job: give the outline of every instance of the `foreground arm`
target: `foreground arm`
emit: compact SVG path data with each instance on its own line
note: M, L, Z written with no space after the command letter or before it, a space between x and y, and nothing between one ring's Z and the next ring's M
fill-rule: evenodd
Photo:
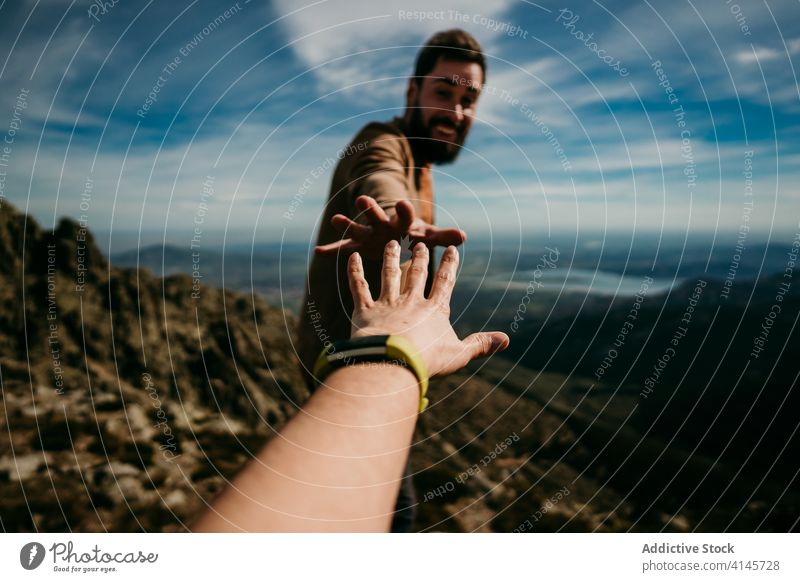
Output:
M418 412L420 388L412 371L398 365L380 363L351 366L332 372L306 405L234 480L206 514L196 523L194 531L388 531ZM354 297L353 338L371 335L404 335L417 347L431 376L445 374L463 367L470 360L504 348L508 343L507 335L497 332L478 333L460 342L449 323L449 304L459 256L454 247L447 248L428 299L423 296L429 256L427 247L417 244L402 294L400 289L399 246L394 240L386 246L380 299L372 301L358 253L351 256L348 265L349 284Z
M419 392L416 378L410 371L396 366L390 371L377 372L365 366L351 366L333 372L280 434L273 438L240 474L195 527L195 531L388 531L417 415Z

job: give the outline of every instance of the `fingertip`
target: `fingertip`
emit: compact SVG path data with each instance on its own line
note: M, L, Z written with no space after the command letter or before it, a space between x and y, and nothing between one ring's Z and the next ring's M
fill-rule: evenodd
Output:
M395 211L403 223L409 223L413 222L414 214L414 207L408 200L402 200L397 202L395 206ZM407 224L402 225L407 228L408 224Z
M344 233L348 228L351 222L346 217L340 214L336 214L331 219L331 224L334 228L340 232Z
M356 207L362 211L366 210L369 206L370 197L365 195L360 195L356 200Z
M492 336L492 353L496 352L503 351L509 347L510 343L510 339L508 335L502 332L498 332Z

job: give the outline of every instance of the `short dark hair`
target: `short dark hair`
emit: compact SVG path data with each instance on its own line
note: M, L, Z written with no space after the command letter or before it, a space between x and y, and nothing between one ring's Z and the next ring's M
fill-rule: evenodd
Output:
M482 70L484 83L486 76L486 62L480 46L476 39L464 30L458 29L451 29L436 33L429 39L418 55L415 68L414 77L418 86L422 84L423 78L429 74L435 67L437 62L440 58L479 64Z

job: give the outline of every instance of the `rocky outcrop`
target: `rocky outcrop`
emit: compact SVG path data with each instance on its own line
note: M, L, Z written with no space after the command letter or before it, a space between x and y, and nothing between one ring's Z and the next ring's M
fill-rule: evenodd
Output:
M3 387L0 409L0 519L5 531L166 531L183 529L264 441L283 425L307 396L287 337L295 322L291 315L267 306L261 299L204 287L198 293L191 278L181 274L158 280L145 271L110 267L85 228L66 218L51 232L43 231L35 222L5 205L0 213L0 378Z

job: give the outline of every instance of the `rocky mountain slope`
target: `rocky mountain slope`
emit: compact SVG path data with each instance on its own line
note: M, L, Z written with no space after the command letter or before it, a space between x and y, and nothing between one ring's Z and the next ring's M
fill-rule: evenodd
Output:
M2 399L0 419L0 519L4 531L90 531L175 531L190 522L258 446L286 421L307 395L286 334L293 320L258 299L203 287L197 295L191 278L181 274L158 280L147 272L110 267L95 245L91 234L74 221L63 219L52 234L6 205L0 211L0 376Z
M183 531L256 449L287 421L307 397L291 344L294 317L253 296L196 285L189 275L174 274L160 280L147 271L111 266L96 247L89 232L72 220L62 220L54 232L43 231L35 222L5 205L0 213L0 527L6 531ZM637 405L636 397L570 374L539 373L499 357L431 383L429 409L420 417L411 460L418 496L418 528L422 531L585 531L790 530L798 514L797 497L792 488L782 495L777 484L741 482L725 490L736 467L721 466L649 435L628 421Z

